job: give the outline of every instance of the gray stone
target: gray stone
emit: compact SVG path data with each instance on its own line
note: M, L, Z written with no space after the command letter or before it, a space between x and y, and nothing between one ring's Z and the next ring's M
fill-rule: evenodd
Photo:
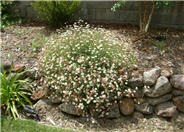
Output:
M173 117L177 112L177 107L171 102L165 102L163 103L162 103L156 106L155 108L155 112L158 116L165 117Z
M161 76L163 76L167 77L167 78L171 76L173 74L169 71L164 69L161 71Z
M172 93L174 96L184 96L184 91L180 90L173 90Z
M173 119L172 120L173 122L178 123L184 124L184 114L182 113L178 113L177 117L176 117Z
M149 86L154 85L157 79L160 75L161 71L161 68L160 67L156 67L152 69L143 73L144 84L147 86Z
M135 119L139 119L144 118L144 115L140 112L135 112L134 111L133 116Z
M153 108L150 104L149 106L149 103L144 103L140 104L135 104L135 108L137 112L138 111L144 114L152 114L153 112Z
M119 105L120 110L123 115L131 115L134 111L134 103L132 99L130 98L123 98L121 101L121 103Z
M135 91L134 96L134 97L138 98L142 98L144 96L144 92L142 88L137 88L139 89Z
M184 75L173 75L170 80L172 86L178 89L183 90L184 90Z
M135 75L130 79L129 80L129 84L128 85L132 88L139 87L143 87L144 86L143 81L143 76L141 74L137 73L135 73Z
M172 88L170 84L168 79L166 77L162 76L160 76L157 81L155 85L150 88L148 92L147 90L145 93L146 96L151 97L158 97L168 93L172 91Z
M41 99L38 101L37 102L33 107L35 110L35 111L39 112L39 115L47 114L46 113L50 108L51 110L52 105L50 101L47 99Z
M177 107L179 111L184 112L184 96L180 96L173 98L173 101L174 103Z
M156 105L170 100L171 98L172 100L172 94L168 94L155 98L147 98L148 103L152 105Z
M73 105L74 104L62 103L64 104L60 104L58 107L59 111L60 109L61 111L66 113L69 114L77 116L81 116L82 115L82 111Z
M109 118L116 118L120 117L120 113L118 104L113 104L110 109L110 110L106 116L104 117Z

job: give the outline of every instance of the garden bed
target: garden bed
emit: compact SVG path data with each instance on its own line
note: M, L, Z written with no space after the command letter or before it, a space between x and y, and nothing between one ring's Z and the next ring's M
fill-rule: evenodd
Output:
M119 42L123 42L126 47L127 47L129 52L134 53L137 62L132 71L138 71L142 73L155 67L158 66L169 74L184 74L184 33L181 31L170 31L166 32L166 30L151 30L148 34L143 34L138 32L138 28L133 26L127 25L111 25L95 24L95 26L101 26L105 27L105 30L110 31L115 34ZM167 121L167 119L159 118L154 115L143 115L134 113L134 116L122 116L117 119L101 119L95 120L91 122L89 118L81 117L74 117L60 112L56 106L51 107L47 104L45 105L49 107L50 110L42 111L41 117L41 121L45 124L49 124L64 128L69 128L82 130L99 131L128 131L132 130L143 131L182 131L184 128L182 124L178 125ZM47 39L55 37L56 33L52 31L47 29L43 26L38 26L34 25L20 26L15 26L7 28L2 34L2 41L3 43L1 53L2 51L2 61L9 63L13 61L14 64L24 64L27 69L36 70L40 67L38 67L38 61L42 46L45 44ZM35 90L39 88L39 86L35 80L32 84L32 88ZM158 40L158 36L162 36L166 34L166 40L161 42ZM22 112L21 117L24 118L33 117L26 115Z

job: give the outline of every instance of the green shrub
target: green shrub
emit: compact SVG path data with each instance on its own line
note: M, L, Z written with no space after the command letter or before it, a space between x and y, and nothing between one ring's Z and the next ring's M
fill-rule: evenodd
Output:
M2 13L1 18L1 29L2 31L5 27L10 26L19 22L21 22L21 18L19 14L19 10L18 9L13 12L12 9L16 6L17 2L18 1L6 1L4 0L0 2L1 9Z
M34 2L32 2L32 5L37 12L42 16L42 18L49 22L52 26L57 27L62 26L65 22L70 21L74 14L77 10L81 2L79 1L41 1L37 0Z
M127 52L126 48L112 33L101 28L95 28L91 27L87 24L86 26L77 26L80 25L76 23L72 26L69 26L67 31L62 33L58 31L58 35L56 37L49 40L48 41L43 49L43 53L40 62L40 68L43 75L41 79L43 85L49 88L50 98L55 99L60 99L66 103L71 103L84 112L84 113L93 115L94 112L102 112L102 116L108 108L114 103L121 99L126 93L128 88L126 85L128 80L124 80L122 75L118 74L118 72L122 67L127 68L131 65L134 59L133 55Z
M28 84L29 84L27 79L21 80L20 77L21 76L25 73L24 72L18 73L17 73L14 75L11 74L11 70L7 75L5 71L3 71L0 73L1 81L1 93L0 91L1 99L1 108L4 107L6 108L6 111L8 115L10 115L12 114L14 118L20 117L19 116L17 109L18 108L21 106L24 106L26 102L30 104L31 106L31 103L27 95L30 95L31 90L29 89Z

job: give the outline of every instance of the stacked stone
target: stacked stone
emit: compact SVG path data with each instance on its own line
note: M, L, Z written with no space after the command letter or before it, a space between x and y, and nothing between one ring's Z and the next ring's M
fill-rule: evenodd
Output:
M124 97L120 102L113 105L112 106L110 110L106 116L106 118L117 118L121 116L122 115L132 115L137 118L141 118L145 115L147 115L156 114L157 116L173 118L178 117L180 114L179 119L180 117L183 121L184 113L184 75L173 75L169 72L163 70L162 71L160 67L156 67L152 69L141 73L137 72L132 72L133 76L129 81L129 85L132 89L137 88L137 90L133 97ZM74 105L70 104L65 104L60 101L51 99L50 101L53 103L57 103L58 105L59 110L72 115L82 116L82 112L77 109Z

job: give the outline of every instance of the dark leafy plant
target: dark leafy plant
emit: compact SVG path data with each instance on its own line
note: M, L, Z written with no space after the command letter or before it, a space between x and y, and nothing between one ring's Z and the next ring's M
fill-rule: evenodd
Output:
M2 30L7 27L17 23L21 22L22 19L21 18L19 14L19 10L18 9L14 11L12 9L16 6L17 2L18 1L8 1L2 0L0 3L2 13L1 16L1 30Z
M81 2L79 1L41 1L37 0L34 2L32 2L32 5L36 11L40 14L43 19L49 22L52 26L57 27L61 26L62 25L66 22L71 20L71 19L74 15L74 14L77 10Z
M14 115L12 116L16 119L18 116L19 118L18 109L21 106L25 106L26 103L30 103L28 104L32 105L31 101L29 100L28 96L31 95L31 89L29 87L28 79L25 79L21 80L20 77L26 72L17 73L14 75L13 76L10 69L10 72L7 74L3 69L1 73L0 72L1 82L1 89L0 93L1 97L1 108L2 106L6 108L6 111L8 115Z

